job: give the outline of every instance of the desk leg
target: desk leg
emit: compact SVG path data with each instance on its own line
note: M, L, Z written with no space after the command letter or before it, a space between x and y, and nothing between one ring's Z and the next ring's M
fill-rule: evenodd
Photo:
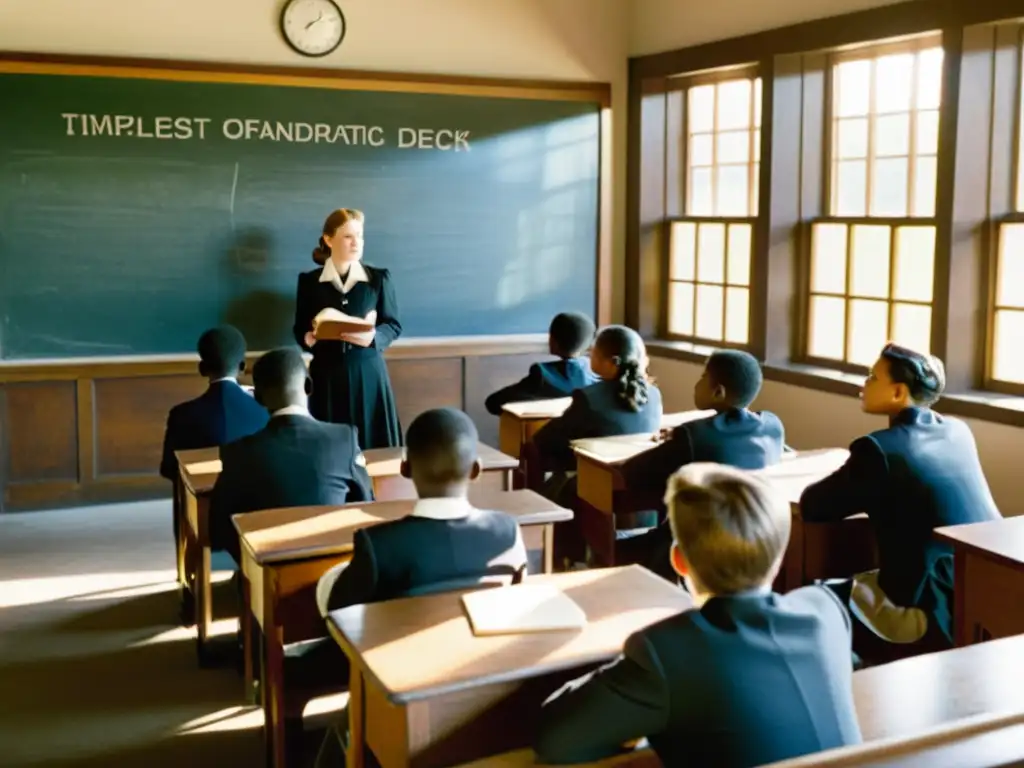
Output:
M284 654L283 627L276 620L276 593L268 575L264 590L264 629L261 639L261 669L260 690L265 720L264 728L268 768L283 768L286 763L286 745L284 679Z
M208 649L208 643L212 622L211 552L209 546L199 546L197 542L196 571L195 575L196 603L197 651L200 666L207 666L209 662Z
M252 612L251 597L252 585L241 571L239 576L242 580L242 588L243 596L241 608L240 623L242 638L244 688L246 700L251 704L257 704L254 674L254 656L253 649L256 636L255 628L256 622Z
M554 557L555 535L555 528L554 524L548 524L543 526L543 572L549 574L554 572Z
M971 636L966 607L968 556L964 548L959 546L954 548L954 596L953 619L953 637L955 647L964 647L975 641Z
M511 469L503 471L503 490L508 491L514 490L514 474L515 470Z
M355 664L351 664L348 711L349 715L349 747L346 753L346 768L364 768L365 762L365 723L364 700L364 685L361 670L357 668Z
M194 594L191 588L188 555L188 540L184 491L180 478L174 483L173 512L173 519L177 573L180 604L179 609L179 618L182 625L187 627L195 624L195 611Z
M577 498L575 510L575 524L578 525L584 539L599 567L611 567L615 565L615 520L614 515L603 512L581 498Z

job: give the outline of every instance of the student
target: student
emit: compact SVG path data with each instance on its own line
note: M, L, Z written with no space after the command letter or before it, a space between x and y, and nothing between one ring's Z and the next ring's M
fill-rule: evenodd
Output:
M268 418L266 410L247 392L239 385L236 378L245 368L246 343L241 333L234 327L226 325L207 330L199 339L197 349L200 358L199 373L210 381L207 390L197 398L180 404L171 409L167 420L160 471L161 475L173 482L178 475L178 463L175 457L175 451L218 446L257 432L266 425Z
M485 402L486 411L494 415L500 415L506 403L567 397L574 391L598 382L598 378L591 370L589 361L584 355L594 338L595 330L593 322L585 314L572 312L557 314L549 326L549 351L560 360L532 365L526 377L490 395Z
M769 591L789 540L791 513L788 501L761 480L739 469L696 462L683 468L670 480L666 498L673 535L672 563L693 594L694 607L629 636L620 659L563 688L545 703L535 747L540 761L554 764L597 760L615 753L625 743L645 736L665 766L755 766L862 741L853 702L849 617L837 598L823 587L810 586L780 596Z
M526 572L526 552L517 521L507 513L475 509L467 499L468 485L480 475L481 467L477 454L478 433L471 419L461 411L445 408L423 412L411 423L406 435L406 457L401 466L402 475L413 480L419 499L410 516L356 531L351 562L327 572L318 586L317 595L322 613L351 605L382 601L412 594L464 588L486 576L519 578ZM316 760L317 768L345 765L348 713L341 717L341 725L329 730Z
M861 512L868 513L877 540L880 570L860 574L844 586L836 587L860 623L884 642L948 645L952 639L953 577L953 554L950 546L936 540L931 533L937 527L985 521L1001 518L983 472L972 433L962 421L934 412L930 406L940 398L945 386L944 366L939 359L891 343L885 346L866 380L861 394L863 412L888 417L889 425L851 443L849 460L835 473L805 490L800 501L801 517L808 522L835 521Z
M655 432L659 430L662 414L661 392L649 379L646 372L646 351L643 341L635 331L623 326L608 326L599 333L590 355L591 368L600 381L573 392L571 404L562 416L549 422L535 434L533 443L547 469L575 470L575 458L570 443L575 439Z
M306 406L311 384L301 352L296 348L282 348L268 352L256 362L253 371L256 400L271 413L270 421L262 431L221 448L222 471L213 490L210 505L210 529L213 548L227 550L240 563L238 538L231 521L234 514L280 507L346 503L372 499L372 487L357 440L356 428L346 425L321 422L312 418Z

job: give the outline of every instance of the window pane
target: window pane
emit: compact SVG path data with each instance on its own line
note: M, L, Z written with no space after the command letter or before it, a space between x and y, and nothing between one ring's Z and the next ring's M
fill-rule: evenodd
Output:
M918 114L917 123L916 152L921 155L935 155L938 151L938 137L939 115L938 111L926 111Z
M760 127L762 124L762 82L761 78L756 78L754 82L754 123L755 127Z
M724 282L725 270L725 224L701 224L698 229L697 236L697 249L698 253L697 266L697 280L703 282L711 282L720 283Z
M882 301L852 300L851 305L849 335L850 333L848 362L868 366L873 364L887 340L888 332L888 303Z
M935 235L934 227L902 227L897 230L893 296L896 299L931 302L933 294Z
M745 165L740 166L721 166L717 168L717 187L716 214L723 216L747 216L749 209L749 168Z
M694 318L694 286L690 283L671 283L670 303L669 331L674 334L689 336L693 336Z
M688 222L672 223L670 242L671 251L670 256L670 280L693 280L695 271L695 247L696 225Z
M815 224L812 231L812 249L811 288L812 292L819 292L844 294L846 290L846 266L847 226L840 224Z
M724 301L724 291L722 287L697 285L697 307L696 336L707 339L718 340L723 339Z
M751 112L752 84L749 79L738 80L725 82L718 84L718 130L725 130L739 128L746 128L750 126Z
M881 117L875 121L875 154L880 157L889 156L905 156L909 154L910 120L909 114L901 114Z
M690 177L689 200L688 212L692 215L713 215L714 207L712 180L713 169L709 168L692 169Z
M869 226L860 225L852 227L851 268L850 295L889 298L890 261L890 228L885 226Z
M836 159L866 158L868 153L868 120L864 118L850 118L837 121L836 126Z
M714 134L696 134L691 137L690 141L688 163L689 167L710 166L714 163L713 146L713 140Z
M715 85L707 85L691 88L689 92L688 104L689 108L687 116L688 129L690 133L709 132L714 129L714 115Z
M728 238L728 249L727 282L736 285L749 285L750 275L751 226L746 224L736 224L729 227Z
M920 52L918 66L918 77L916 105L918 109L937 109L941 103L943 50L940 46Z
M748 328L749 308L749 291L745 288L727 288L726 293L726 316L725 341L738 344L746 344L749 340Z
M879 57L876 61L875 98L875 109L877 113L909 111L913 105L912 95L913 85L914 54L907 53Z
M913 215L921 217L934 217L937 179L937 157L923 157L916 160L915 169L913 211Z
M1024 356L1019 353L1020 341L1024 336L1024 312L1013 310L1001 310L996 313L993 355L993 378L1002 381L1024 383Z
M813 296L811 300L810 309L808 354L813 357L838 360L843 360L845 333L845 300L840 298Z
M835 67L836 115L841 117L854 116L863 116L869 114L870 98L871 60L846 61L839 64Z
M866 212L866 161L844 161L836 164L835 168L834 189L834 214L842 216L863 216Z
M745 130L720 133L717 137L717 163L747 163L750 159L750 132Z
M893 321L892 340L899 344L924 353L930 352L931 327L931 308L925 306L895 303L893 309Z
M875 216L884 216L901 217L907 215L908 194L908 161L904 159L886 159L875 161L873 169L872 189L870 213Z
M1024 308L1024 224L1004 224L1000 230L1000 246L999 251L996 305L1003 307L1017 307Z

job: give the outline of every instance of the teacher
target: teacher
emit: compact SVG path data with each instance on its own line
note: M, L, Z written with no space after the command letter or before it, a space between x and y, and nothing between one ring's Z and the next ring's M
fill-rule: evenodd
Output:
M317 248L312 251L313 261L323 267L299 275L293 333L299 345L314 355L310 367L312 390L309 400L311 415L322 421L357 426L360 448L365 449L398 446L402 444L401 428L383 352L401 333L395 288L388 270L362 264L364 214L358 210L343 208L332 212L325 221ZM327 307L364 319L375 314L375 327L368 331L346 334L339 340L317 340L314 335L314 318Z

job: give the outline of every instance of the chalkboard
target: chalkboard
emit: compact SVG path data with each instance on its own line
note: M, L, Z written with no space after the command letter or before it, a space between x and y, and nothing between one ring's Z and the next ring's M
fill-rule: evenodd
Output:
M254 350L289 342L297 275L315 267L310 257L326 214L336 207L358 207L366 213L365 263L390 268L396 283L405 337L543 332L556 311L595 309L599 184L600 118L596 102L413 93L70 74L4 72L0 61L0 359L190 353L203 329L224 321L241 327Z

